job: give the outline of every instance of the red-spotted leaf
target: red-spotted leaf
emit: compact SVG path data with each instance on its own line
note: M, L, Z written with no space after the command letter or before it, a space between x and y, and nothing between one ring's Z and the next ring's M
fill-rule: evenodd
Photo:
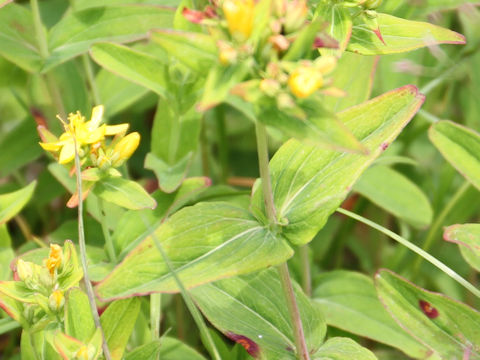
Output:
M380 270L375 277L375 283L379 298L387 310L397 323L419 341L435 352L443 359L480 359L480 313L464 304L453 300L441 294L428 291L417 286L388 270Z
M434 25L428 23L408 20L385 14L378 13L377 22L384 42L382 42L375 31L361 21L361 16L354 24L351 38L348 44L347 50L364 55L372 55L389 54L405 52L428 46L440 44L464 44L466 40L464 36L453 31Z
M450 242L457 243L464 259L474 268L478 271L480 271L480 224L455 224L457 225L452 225L446 228L444 232L444 239Z

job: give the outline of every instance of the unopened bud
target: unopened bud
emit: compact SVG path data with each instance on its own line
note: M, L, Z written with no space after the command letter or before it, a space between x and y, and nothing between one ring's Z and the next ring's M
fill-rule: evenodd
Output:
M123 138L115 145L114 149L114 153L118 154L118 158L116 163L125 161L125 160L129 159L138 147L140 142L140 135L137 131L129 134Z
M279 35L274 35L269 38L269 42L272 43L272 44L276 50L280 51L284 51L288 49L290 45L290 43L286 37L278 34Z
M294 0L287 3L285 18L285 32L288 34L293 32L297 30L302 27L305 23L307 18L308 9L307 4L305 0Z
M302 66L295 69L291 74L288 80L288 84L292 93L299 98L305 98L309 96L323 85L323 79L322 74L317 68L311 67Z
M93 358L95 354L95 348L91 345L83 345L76 353L74 359L77 360L89 360Z
M49 306L52 311L59 311L63 306L65 302L65 300L63 292L59 290L56 290L52 292L52 293L49 297Z
M276 96L276 95L280 89L280 85L276 80L270 79L262 79L260 83L260 90L270 97Z
M238 54L236 50L226 42L220 42L218 43L219 51L219 60L222 65L229 65L236 62Z
M21 259L19 259L17 263L17 273L20 280L25 282L27 280L31 279L33 275L33 269L30 263L27 263Z
M254 11L255 6L253 0L225 0L222 7L226 19L229 31L231 35L239 40L246 40L250 35L253 27Z
M52 275L53 276L55 272L55 270L59 268L62 262L62 249L59 245L55 244L50 244L50 251L48 259L45 261L45 265L47 268L51 276Z
M335 56L329 55L325 55L321 57L320 57L316 60L315 61L315 68L319 70L324 75L329 73L333 71L335 68L337 64L337 60Z

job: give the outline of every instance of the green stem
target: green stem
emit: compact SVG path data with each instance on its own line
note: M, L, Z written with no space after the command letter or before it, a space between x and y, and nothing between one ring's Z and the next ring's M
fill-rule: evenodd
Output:
M85 72L87 76L87 80L90 88L92 92L93 98L95 105L99 105L102 104L101 99L97 85L95 79L92 64L88 54L83 54L82 56L82 60Z
M224 108L221 104L214 109L216 123L219 158L221 167L221 182L226 185L229 174L229 150L227 138L225 119Z
M470 283L449 267L425 251L399 235L370 220L342 208L338 208L336 211L348 216L369 226L383 233L411 250L429 262L449 276L476 296L480 298L480 290L478 289Z
M194 303L176 272L155 233L151 227L143 216L143 221L148 228L152 230L149 232L166 265L174 279L181 293L183 299L196 324L200 331L200 335L203 343L214 360L221 360L220 356L213 340L201 314Z
M81 171L80 159L79 158L76 138L74 135L75 161L75 167L78 197L79 198L78 209L78 231L80 254L86 290L94 322L96 327L99 328L102 334L102 342L103 354L106 360L111 360L110 352L107 344L105 338L98 313L93 288L89 279L87 262L86 249L85 236L84 232L83 211L82 186Z
M428 252L432 246L436 238L441 227L444 223L447 217L459 201L470 187L470 183L466 180L463 184L456 192L449 201L430 228L427 234L426 239L422 247L426 251ZM421 263L423 259L419 256L415 261L412 268L414 276L419 273Z
M311 297L312 293L311 280L311 273L309 253L309 245L307 244L299 248L300 253L302 268L302 287L307 296Z
M287 262L277 266L277 268L282 285L293 329L297 355L299 360L310 360L309 354L305 340L302 323L289 272ZM276 212L271 185L269 169L268 139L265 126L257 120L256 123L256 131L257 147L259 162L259 170L262 181L265 205L269 223L271 227L275 227L277 222L276 219Z
M30 345L32 349L33 355L34 353L35 360L40 360L40 357L37 352L35 344L32 333L30 332L28 332L28 334Z
M151 330L151 334L152 340L156 340L160 338L160 332L161 310L161 293L150 294L150 312Z
M117 263L117 258L114 245L111 236L107 223L107 220L104 208L104 203L103 201L99 196L98 201L98 206L100 211L101 225L102 230L104 237L107 251L110 261Z

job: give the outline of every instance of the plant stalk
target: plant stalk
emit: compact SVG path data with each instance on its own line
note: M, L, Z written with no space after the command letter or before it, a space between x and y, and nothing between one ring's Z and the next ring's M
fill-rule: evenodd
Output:
M312 297L311 275L311 271L309 253L309 245L307 244L305 245L304 245L299 248L301 260L302 276L302 287L305 293L308 297Z
M98 198L98 204L100 212L101 222L101 226L105 241L107 251L110 261L114 262L116 264L118 259L117 258L114 245L112 241L111 235L109 230L108 228L107 221L104 208L104 203L102 199Z
M302 323L289 272L287 262L277 266L285 297L292 324L297 354L298 360L310 360L309 354L305 340ZM259 170L262 182L266 211L271 228L276 225L276 212L271 185L269 170L268 140L265 126L257 120L256 123L256 131L257 147L259 162Z
M427 234L426 239L422 247L427 253L432 246L437 236L438 232L448 216L459 201L470 187L470 183L467 181L465 181L452 197L436 219L432 226L430 228ZM420 268L423 258L418 256L412 267L414 276L419 272Z
M99 105L102 104L101 99L98 88L96 84L96 83L93 70L92 63L87 53L82 55L82 60L85 72L87 76L87 80L91 91L92 91L93 98L95 105Z
M75 167L77 186L77 190L79 199L78 208L78 230L80 254L81 261L84 274L84 280L88 298L95 326L100 329L102 336L102 342L103 354L106 360L111 360L111 356L110 353L101 324L95 300L93 288L89 279L88 272L85 237L84 231L83 214L82 184L80 164L80 161L78 153L77 142L74 135L75 159Z
M162 294L158 293L150 294L150 312L151 330L151 334L152 340L156 340L160 338L160 332L161 310L161 298Z
M478 289L462 277L452 269L419 247L415 245L406 239L386 228L366 218L342 208L338 208L336 211L348 216L373 228L379 231L408 248L419 255L453 279L477 297L480 298L480 290Z

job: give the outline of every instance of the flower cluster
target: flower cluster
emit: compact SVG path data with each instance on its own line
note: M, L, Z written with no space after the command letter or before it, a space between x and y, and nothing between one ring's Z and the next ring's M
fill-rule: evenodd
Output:
M105 170L111 167L117 167L121 165L131 156L138 146L140 141L140 135L136 132L130 134L125 136L129 126L128 124L111 125L101 124L104 108L101 104L100 106L93 107L91 119L87 122L84 116L79 112L69 114L67 121L61 120L64 126L65 132L58 138L50 132L43 126L39 126L38 130L42 140L40 144L42 148L52 153L60 164L71 164L75 157L75 143L83 167L96 167ZM110 141L108 137L114 137Z
M47 324L57 321L63 317L62 309L65 302L65 293L68 289L77 286L84 274L79 265L74 245L71 241L66 241L63 249L59 245L51 244L48 256L41 264L19 258L14 266L14 281L8 281L0 283L0 306L13 318L22 324L24 329L43 329ZM37 258L32 254L31 258Z

